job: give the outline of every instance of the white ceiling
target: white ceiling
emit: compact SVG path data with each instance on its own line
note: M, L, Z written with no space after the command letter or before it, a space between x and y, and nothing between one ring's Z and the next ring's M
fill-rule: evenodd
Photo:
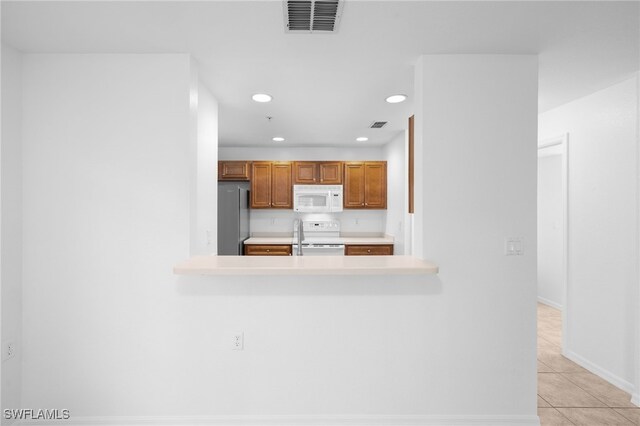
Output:
M274 146L270 139L278 134L287 140L277 146L328 146L363 145L355 141L356 136L369 136L368 145L385 144L404 128L413 108L413 66L419 54L467 53L540 54L540 110L544 111L622 80L638 69L639 7L638 2L560 2L352 1L346 0L338 32L334 34L291 34L284 31L283 2L276 1L116 2L30 2L26 1L2 2L2 42L26 52L117 53L189 52L197 60L202 79L218 99L220 106L220 144L228 146ZM389 105L383 99L394 92L410 95L408 103ZM270 104L257 104L249 98L256 92L267 92L275 98ZM374 121L390 121L386 128L377 130L367 128Z

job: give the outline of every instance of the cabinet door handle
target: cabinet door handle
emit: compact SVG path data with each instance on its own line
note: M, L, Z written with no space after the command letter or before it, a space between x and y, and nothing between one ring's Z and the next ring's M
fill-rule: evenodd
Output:
M267 249L266 252L270 252L270 249Z
M371 253L371 250L369 249L366 251L369 253Z
M366 204L362 203L361 205L364 206Z

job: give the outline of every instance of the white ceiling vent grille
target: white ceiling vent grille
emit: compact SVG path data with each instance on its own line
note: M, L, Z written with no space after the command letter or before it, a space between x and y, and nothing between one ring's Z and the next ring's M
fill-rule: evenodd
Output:
M340 18L343 4L343 0L284 0L284 9L286 28L284 31L294 33L304 32L309 33L325 33L336 32Z
M371 124L370 128L378 129L383 127L389 122L385 121L376 121Z

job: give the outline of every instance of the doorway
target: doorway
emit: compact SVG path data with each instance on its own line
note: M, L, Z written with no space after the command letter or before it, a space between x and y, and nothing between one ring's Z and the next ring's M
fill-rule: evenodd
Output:
M566 321L569 302L567 298L568 290L568 162L568 139L567 134L540 141L538 147L537 234L537 242L538 302L546 306L557 309L562 313L558 317L562 319L558 339L563 349L566 347Z

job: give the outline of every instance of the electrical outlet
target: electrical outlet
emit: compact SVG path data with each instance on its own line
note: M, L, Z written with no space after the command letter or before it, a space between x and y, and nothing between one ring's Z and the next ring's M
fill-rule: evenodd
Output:
M16 352L16 347L14 342L12 341L6 341L2 343L2 361L5 361L14 357Z
M243 332L233 332L230 337L231 349L234 350L243 350L244 348L244 336Z

